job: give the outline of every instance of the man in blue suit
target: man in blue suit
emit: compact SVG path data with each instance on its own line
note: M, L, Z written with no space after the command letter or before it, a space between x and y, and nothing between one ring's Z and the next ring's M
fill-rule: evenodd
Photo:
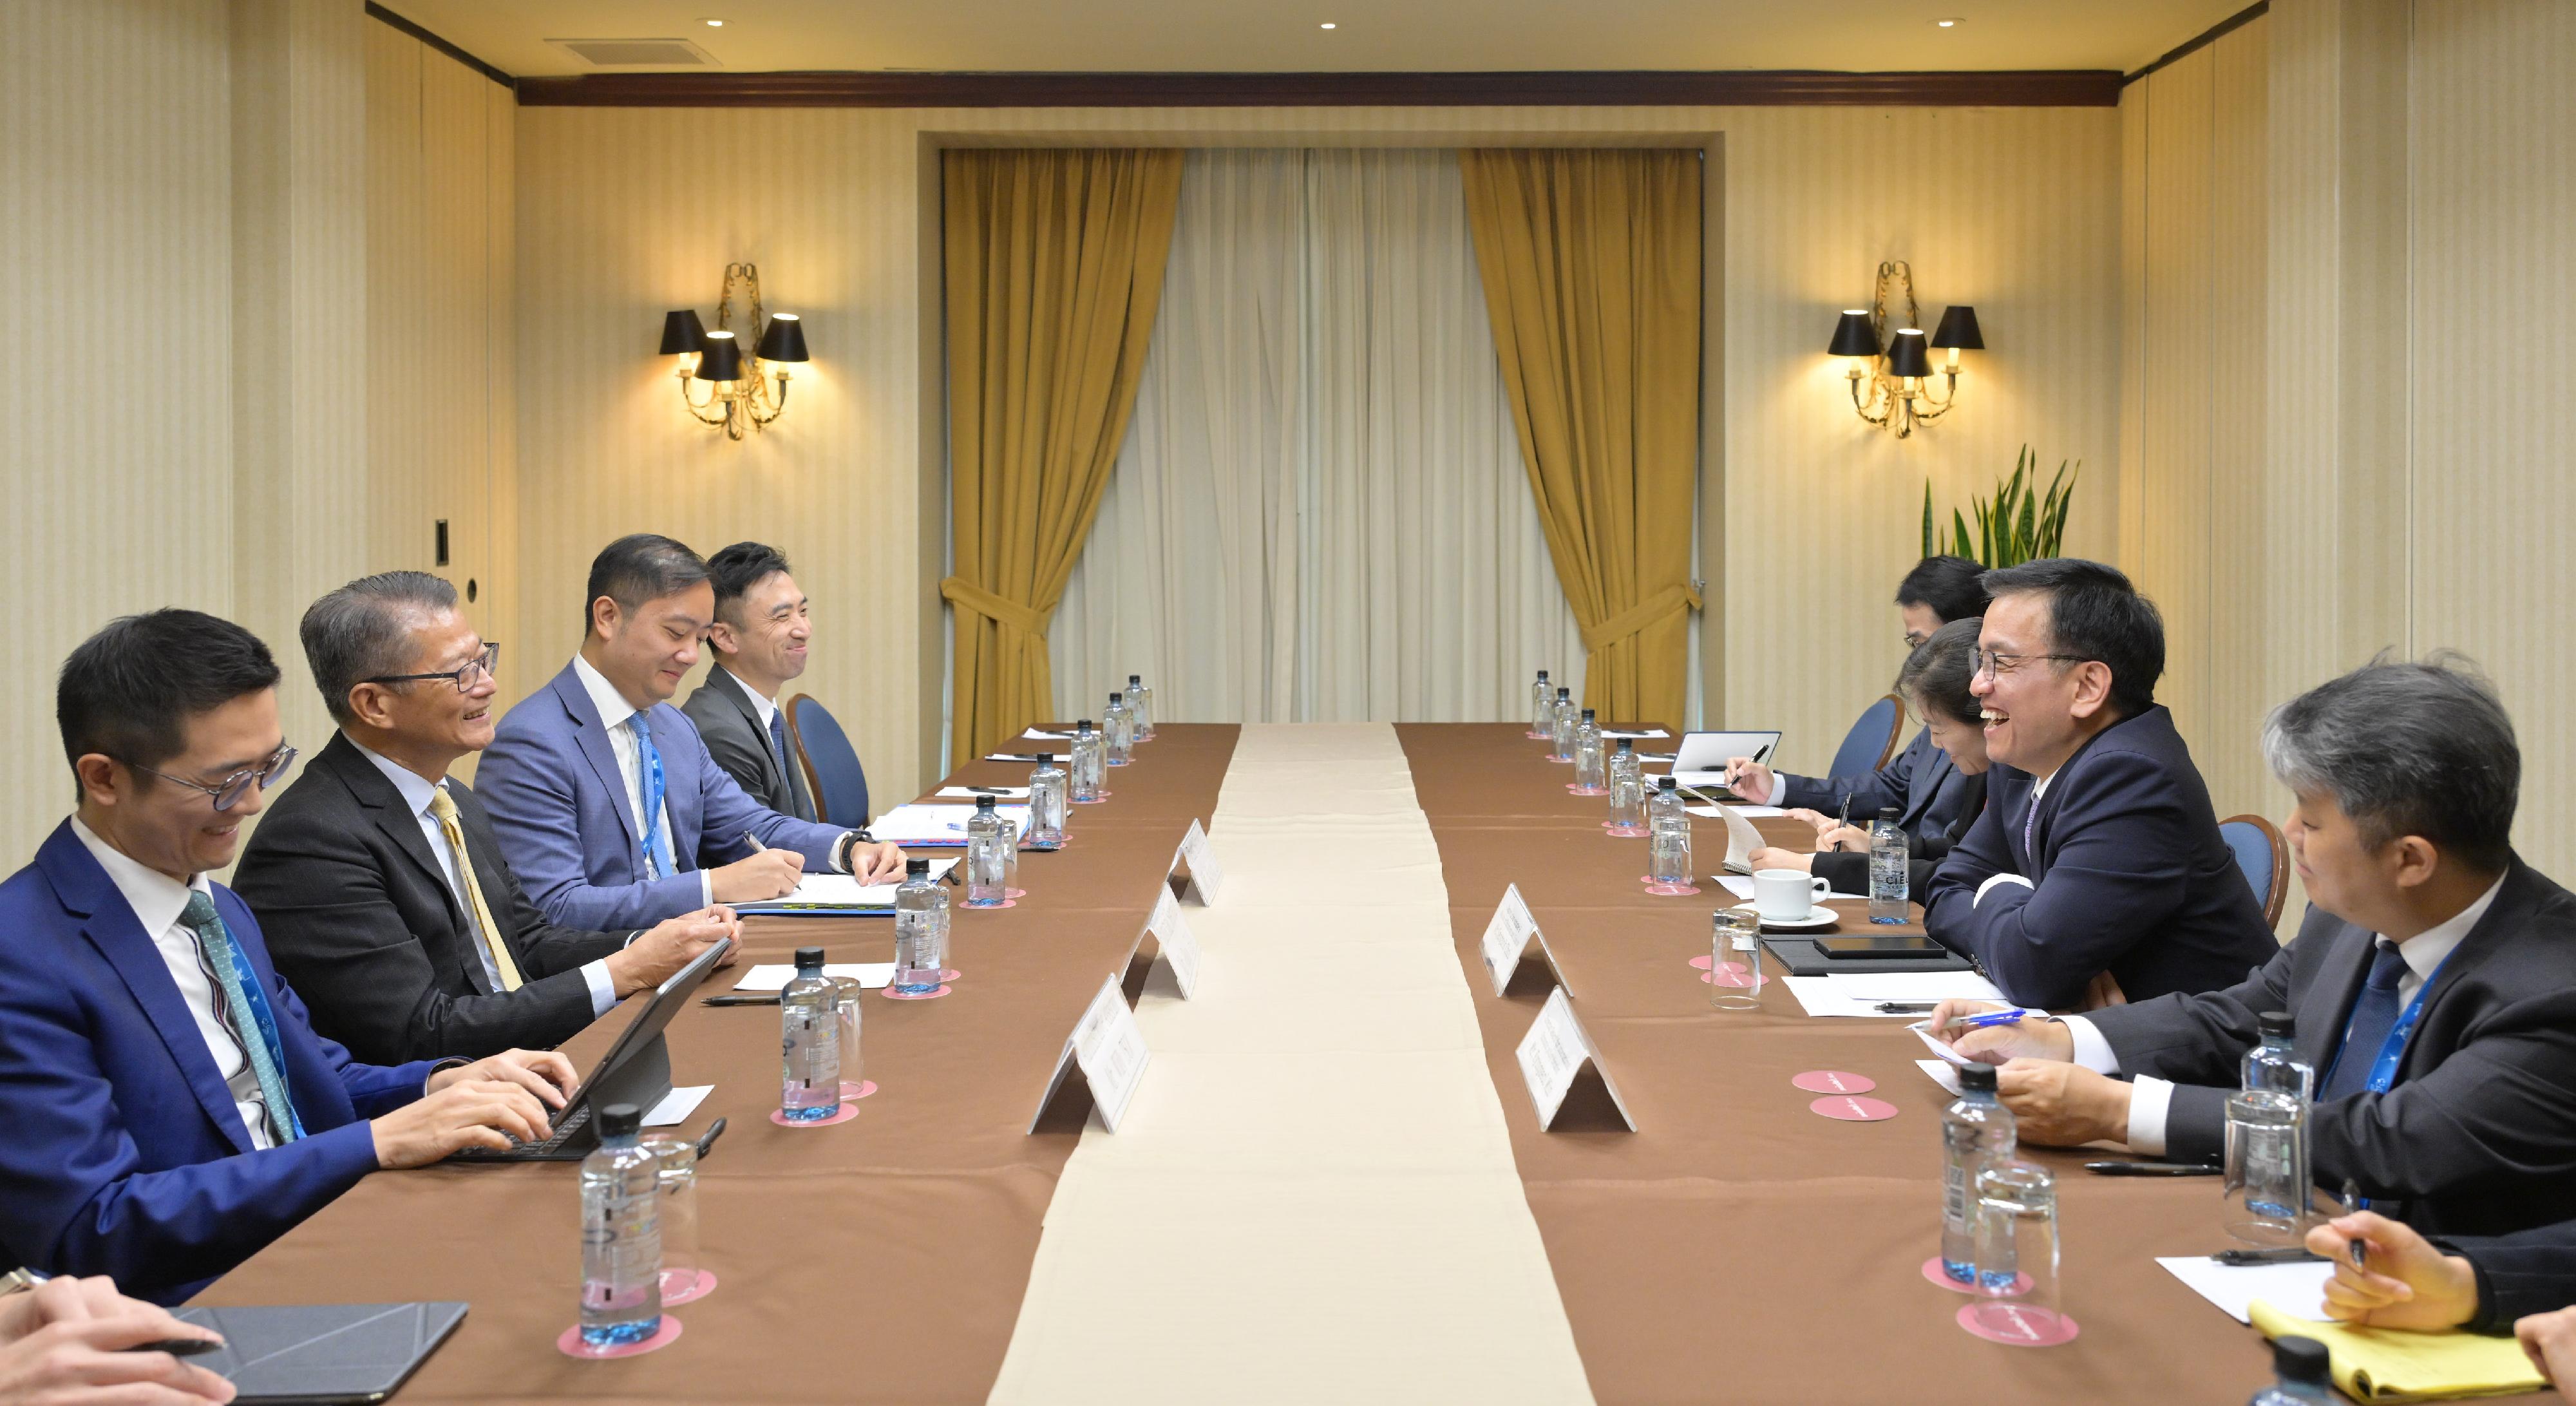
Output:
M2167 710L2152 701L2165 656L2161 616L2116 568L2080 559L2053 557L1990 573L1972 692L1981 702L1989 758L1988 802L1980 818L1934 874L1926 900L1926 929L1937 940L1974 958L2009 999L2026 1005L2061 1008L2231 987L2279 953L2258 902L2220 833L2207 791Z
M274 690L280 674L265 646L238 626L194 611L167 610L116 620L73 652L58 682L58 722L79 789L78 809L0 889L0 1250L48 1273L111 1274L136 1295L167 1303L186 1298L379 1168L419 1167L462 1149L547 1137L546 1107L561 1107L575 1075L561 1055L513 1050L476 1062L363 1065L310 1028L303 1005L276 973L248 907L205 874L232 861L241 828L295 755L282 736Z
M589 575L585 638L575 659L548 684L509 710L474 778L514 871L552 922L567 926L609 930L644 927L716 904L771 900L793 892L807 864L854 874L865 884L899 879L904 866L897 846L876 843L863 831L817 825L778 813L752 799L714 760L691 719L668 702L694 664L716 616L709 569L689 547L666 537L639 533L614 541L595 558Z

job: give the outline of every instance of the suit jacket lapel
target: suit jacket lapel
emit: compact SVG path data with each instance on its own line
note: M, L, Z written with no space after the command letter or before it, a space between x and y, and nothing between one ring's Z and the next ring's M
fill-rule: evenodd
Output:
M640 823L627 798L625 777L606 734L606 726L590 702L579 677L569 664L550 684L573 724L577 744L611 799L611 808L625 832L627 852L640 858Z
M391 783L341 735L336 736L316 760L318 765L329 765L382 833L388 836L442 897L452 922L462 931L466 919L420 824Z
M114 968L164 1044L201 1107L238 1153L255 1150L235 1102L159 949L115 886L64 822L40 851L39 858L64 908L83 918L82 935Z
M727 700L743 718L763 758L762 770L772 794L793 795L786 777L781 773L772 740L747 687L718 664L711 672L711 681L717 682Z
M2435 1021L2443 998L2482 963L2491 949L2521 929L2528 916L2531 904L2528 869L2517 856L2511 859L2501 888L2486 912L2454 948L2425 991L2416 1029L2418 1036ZM2401 1058L2398 1079L2407 1078L2422 1042L2411 1037Z
M2348 1019L2372 961L2376 935L2346 921L2335 930L2317 977L2294 1014L2296 1029L2294 1047L2315 1072L2321 1085L2339 1048Z

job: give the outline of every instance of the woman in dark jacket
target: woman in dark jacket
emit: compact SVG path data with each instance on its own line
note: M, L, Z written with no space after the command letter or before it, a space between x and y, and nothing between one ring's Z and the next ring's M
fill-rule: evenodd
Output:
M1944 625L1910 654L1896 681L1896 691L1925 722L1934 745L1947 754L1968 785L1958 817L1946 828L1908 833L1909 895L1927 892L1933 871L1984 810L1984 774L1988 769L1979 704L1969 690L1981 620L1969 618ZM1818 852L1811 855L1770 847L1756 851L1749 862L1752 869L1800 868L1827 879L1836 893L1868 893L1868 833L1862 825L1836 825L1829 821L1820 828Z

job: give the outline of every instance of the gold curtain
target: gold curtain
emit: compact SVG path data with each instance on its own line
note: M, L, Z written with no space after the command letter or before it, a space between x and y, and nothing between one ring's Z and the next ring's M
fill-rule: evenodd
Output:
M954 572L940 587L955 609L952 756L969 761L1033 723L1049 720L1052 704L1046 628L1088 534L1129 422L1166 264L1182 169L1180 150L949 150L944 157L945 260Z
M1554 564L1588 648L1584 703L1608 719L1684 723L1688 611L1701 605L1690 571L1701 365L1702 179L1698 152L1688 150L1540 149L1460 152L1469 216L1495 340L1525 462Z

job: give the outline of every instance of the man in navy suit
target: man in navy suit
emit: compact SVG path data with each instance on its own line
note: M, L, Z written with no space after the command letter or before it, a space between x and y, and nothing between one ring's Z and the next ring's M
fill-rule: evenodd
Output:
M578 655L549 684L514 706L501 722L474 778L512 868L553 923L587 929L641 928L716 904L771 900L793 892L807 864L853 874L866 884L900 878L904 861L895 845L874 843L864 832L808 823L760 805L714 761L693 722L669 700L694 664L716 617L709 569L689 547L666 537L639 533L614 541L595 558L589 577L586 634Z
M2026 1005L2059 1008L2231 987L2277 954L2279 946L2218 827L2207 790L2167 712L2152 699L2165 657L2161 616L2116 568L2080 559L2053 557L1990 573L1972 693L1981 701L1990 770L1986 810L1934 875L1925 903L1927 932L1975 960L2009 999Z
M575 1073L559 1054L512 1050L472 1063L366 1066L311 1030L303 1005L275 972L252 914L232 892L205 877L232 860L241 827L295 756L281 734L275 691L279 673L265 645L235 625L191 610L164 610L114 621L72 653L58 683L58 722L79 789L78 809L0 889L0 1250L48 1273L111 1274L136 1295L167 1303L186 1298L379 1168L420 1167L462 1149L547 1137L547 1107L562 1107Z

